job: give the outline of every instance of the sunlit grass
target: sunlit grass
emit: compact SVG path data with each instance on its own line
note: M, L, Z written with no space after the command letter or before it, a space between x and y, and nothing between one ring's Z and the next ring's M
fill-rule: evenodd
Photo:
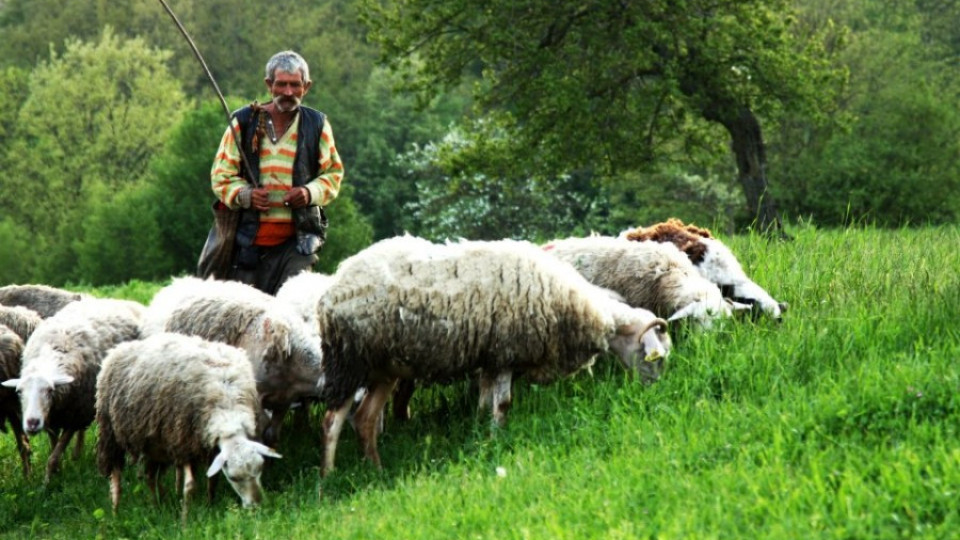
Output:
M954 227L888 231L869 229L822 231L807 226L794 231L795 241L774 243L756 235L725 238L752 277L790 307L782 323L744 321L723 325L711 333L678 337L667 375L656 385L645 387L628 379L610 359L601 360L593 371L544 387L517 382L508 426L491 435L488 418L474 414L475 395L468 384L422 389L413 398L414 419L406 424L389 421L380 442L383 472L362 461L353 432L345 429L338 454L338 469L327 479L319 480L318 410L305 427L288 422L279 450L285 455L263 474L268 499L258 511L243 511L224 481L212 506L196 496L186 528L179 528L178 502L172 493L155 509L131 466L126 473L120 515L110 514L107 480L96 473L92 427L82 460L65 459L64 471L44 490L41 467L50 449L44 437L35 439L34 476L24 482L11 436L0 436L0 534L19 537L137 538L198 537L284 538L845 538L949 537L960 528L960 406L959 244L960 230ZM138 284L132 297L154 288L149 284Z

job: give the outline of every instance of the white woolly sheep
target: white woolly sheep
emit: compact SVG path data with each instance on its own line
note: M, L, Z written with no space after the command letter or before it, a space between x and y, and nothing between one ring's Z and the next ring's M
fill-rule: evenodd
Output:
M142 327L143 335L147 336L162 332L176 332L232 345L245 350L253 367L262 406L272 412L272 417L262 434L265 442L272 445L278 440L282 422L291 404L307 398L318 397L322 383L322 368L320 342L317 332L309 330L299 314L288 304L251 286L238 282L182 277L157 292L146 310Z
M5 380L2 385L9 388L16 388L20 400L23 429L30 436L45 430L52 432L56 442L47 463L45 481L49 482L50 478L59 468L61 456L74 433L78 436L77 455L82 447L81 440L84 432L94 419L95 395L95 381L103 358L112 347L121 342L139 338L140 317L144 306L132 301L115 299L86 298L69 304L51 317L42 321L26 342L22 357L22 367L19 377Z
M544 245L543 249L558 259L572 265L590 282L621 294L628 305L646 308L671 321L688 318L705 328L710 327L715 319L732 315L734 309L744 309L748 307L726 301L717 287L699 274L687 258L674 245L649 242L628 242L613 237L592 236L583 238L570 238L554 240Z
M110 478L110 490L113 512L117 512L121 490L120 480L126 454L143 458L150 490L156 500L157 472L172 464L183 477L182 519L186 519L189 499L194 487L194 466L207 466L206 475L212 479L221 469L245 507L259 504L262 500L260 478L265 457L280 458L278 453L254 440L259 404L252 366L243 350L221 343L210 342L198 337L171 333L159 333L144 339L119 344L104 359L96 389L96 418L98 426L97 458L99 471Z
M479 373L481 408L491 407L495 424L503 424L511 401L511 380L520 375L544 384L590 365L598 353L615 350L624 366L651 382L657 378L669 351L669 338L664 332L667 323L646 310L631 308L614 300L608 292L589 284L570 265L560 264L531 243L506 240L439 245L405 235L379 242L342 262L318 308L326 369L323 474L333 469L337 441L357 389L364 387L369 390L353 416L365 455L379 468L381 460L377 451L377 424L385 402L398 380L416 380L429 384L467 378Z
M49 318L68 304L91 296L81 293L77 293L41 284L27 284L23 285L8 285L0 288L0 305L13 306L22 306L34 310L43 318Z
M664 222L655 224L648 227L639 227L621 232L620 237L629 240L642 242L647 241L672 244L685 253L701 275L718 286L726 297L737 302L750 305L776 320L780 320L788 305L777 301L766 291L747 276L736 257L728 247L712 235L709 230L693 225L686 225L680 219L672 218Z

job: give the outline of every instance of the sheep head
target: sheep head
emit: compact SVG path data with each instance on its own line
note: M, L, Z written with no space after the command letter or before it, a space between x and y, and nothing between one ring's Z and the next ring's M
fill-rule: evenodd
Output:
M650 384L659 380L672 344L670 337L666 332L667 328L667 322L659 317L645 323L635 322L619 325L613 336L608 339L609 347L617 353L623 366L628 369L631 373L636 372L644 383Z
M262 500L262 489L260 478L265 457L281 458L281 455L265 445L248 439L244 436L235 436L219 440L220 451L213 460L206 473L207 477L212 477L222 470L231 486L240 497L244 508L259 505Z

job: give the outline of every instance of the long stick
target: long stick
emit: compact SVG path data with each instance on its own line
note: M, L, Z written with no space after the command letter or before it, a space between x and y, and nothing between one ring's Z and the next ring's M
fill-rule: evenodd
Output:
M165 0L158 0L173 20L191 48L195 56L202 66L218 97L226 116L228 125L230 127L232 135L237 145L241 159L247 172L252 175L253 170L248 163L246 155L241 146L241 141L233 124L229 108L212 74L191 37ZM249 179L256 186L259 184L256 178Z

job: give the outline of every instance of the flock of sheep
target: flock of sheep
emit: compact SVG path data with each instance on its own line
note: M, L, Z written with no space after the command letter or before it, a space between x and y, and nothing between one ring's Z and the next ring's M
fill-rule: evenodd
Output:
M281 458L275 450L284 418L293 405L323 404L323 475L333 470L338 437L350 419L366 458L380 467L377 440L388 399L397 418L406 418L415 387L467 379L478 381L480 409L489 409L495 425L506 422L514 377L547 383L590 366L599 355L609 352L646 384L659 380L672 345L667 326L682 320L696 328L709 328L714 321L743 310L780 320L785 307L749 278L730 250L705 230L673 220L607 237L567 238L540 245L522 241L461 241L438 244L408 235L380 241L342 262L333 276L306 272L288 280L274 297L241 283L181 277L157 292L149 305L121 299L96 298L43 285L0 286L0 430L8 423L16 440L25 479L30 475L30 437L45 431L52 442L44 479L51 480L74 434L76 456L82 449L84 431L97 422L97 465L108 479L113 510L119 507L122 471L128 457L138 463L156 501L159 475L172 465L182 486L184 520L197 468L205 467L209 491L221 470L246 507L262 501L260 478L266 458Z

